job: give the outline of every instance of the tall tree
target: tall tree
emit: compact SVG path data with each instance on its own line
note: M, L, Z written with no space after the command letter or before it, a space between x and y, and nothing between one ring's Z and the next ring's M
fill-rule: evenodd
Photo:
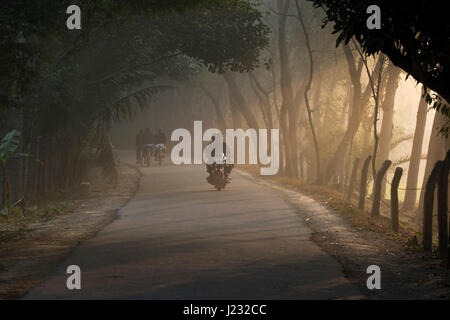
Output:
M322 180L321 161L319 145L316 133L316 128L313 123L312 110L309 101L308 93L312 83L314 72L314 62L312 53L312 49L310 43L309 35L305 25L299 5L298 0L296 0L296 7L298 16L303 32L305 39L306 44L306 48L308 52L309 62L309 75L304 92L305 105L307 109L309 123L314 146L315 153L316 181L321 184Z
M280 125L282 129L284 143L286 150L286 173L291 176L298 177L298 162L297 149L295 145L297 134L297 124L296 122L298 109L293 106L294 100L292 86L292 80L290 70L290 65L287 45L286 24L287 16L289 11L291 0L277 0L279 13L278 20L278 44L280 61L280 81L282 101L281 106L281 113L283 117L283 123Z
M352 91L351 112L346 130L335 152L329 161L326 169L324 182L327 183L344 163L344 158L359 128L362 118L363 112L369 101L371 91L370 82L363 91L362 89L361 76L363 65L362 60L359 60L358 64L356 64L354 56L349 46L344 46L343 48L348 66L348 70L352 85ZM374 75L378 75L379 67L382 59L378 59L375 69L371 77L375 79Z
M420 98L418 107L416 123L413 142L412 147L411 156L408 169L407 182L405 197L402 208L404 210L412 210L416 206L417 192L419 170L422 152L424 134L425 130L426 121L427 117L428 105L424 98ZM422 93L424 93L424 89L422 87Z
M394 125L394 111L395 97L399 83L399 78L401 70L393 65L392 63L389 63L387 70L387 82L385 96L381 105L382 113L382 121L379 136L379 146L377 158L377 169L381 167L381 165L384 161L389 160L389 155L390 151ZM385 193L385 183L382 184L381 198L384 199Z
M432 130L428 146L428 151L425 171L421 193L420 198L419 207L417 211L416 217L418 222L422 222L423 197L424 199L425 188L426 184L431 173L438 160L443 160L445 156L448 143L449 139L445 137L440 134L440 130L447 120L445 116L441 112L436 112L433 123Z

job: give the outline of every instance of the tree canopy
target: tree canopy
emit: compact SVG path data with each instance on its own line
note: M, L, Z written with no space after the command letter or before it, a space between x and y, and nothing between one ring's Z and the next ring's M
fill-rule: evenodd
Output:
M0 112L21 107L21 112L12 111L0 118L1 122L15 117L23 125L24 145L36 146L44 163L59 169L54 172L56 183L64 187L75 182L81 155L92 148L98 149L105 145L105 138L109 123L132 119L140 110L151 107L150 99L163 91L172 89L171 80L187 79L202 68L219 73L229 70L243 72L254 69L263 62L259 56L268 42L268 28L264 25L257 1L235 0L137 0L125 1L113 0L43 1L4 0L0 14ZM77 4L81 10L81 30L67 30L66 19L70 16L65 12L70 4Z
M142 31L135 29L136 34L130 36L135 40L140 36L142 46L152 47L153 55L148 57L146 63L150 64L168 56L184 54L198 60L212 71L221 72L228 68L238 71L253 69L259 62L260 51L267 43L268 30L262 22L260 12L256 9L254 1L232 0L199 0L195 1L177 0L160 0L146 1L142 0L122 1L115 0L103 1L81 0L74 2L82 9L82 30L68 31L65 25L67 17L66 8L75 1L47 1L31 2L20 0L8 0L3 2L0 17L0 104L2 108L19 106L23 97L38 77L43 63L59 61L93 43L92 38L99 29L110 29L114 30L137 17L142 17L141 24L147 28L147 38L142 38ZM65 43L64 52L58 49L60 56L56 57L52 53L45 55L47 45L53 38ZM126 70L130 70L134 67L129 65ZM111 33L108 39L115 39Z
M446 100L450 102L450 90L448 86L450 79L450 23L448 19L448 12L442 1L436 3L424 0L399 1L379 0L372 1L366 0L357 1L347 0L307 0L313 2L315 7L322 8L325 12L324 24L333 23L334 33L338 33L337 45L343 41L347 44L353 37L360 44L365 53L373 54L381 51L389 57L392 62L412 76L426 87L435 91ZM365 24L369 16L366 11L370 5L378 5L381 10L381 29L369 30Z

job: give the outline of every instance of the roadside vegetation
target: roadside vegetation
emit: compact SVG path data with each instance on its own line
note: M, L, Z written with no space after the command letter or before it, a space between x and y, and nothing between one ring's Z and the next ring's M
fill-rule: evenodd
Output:
M280 129L280 172L275 179L308 194L346 216L353 223L398 236L407 235L427 252L433 251L433 239L439 238L438 252L441 259L449 259L448 174L450 169L449 108L449 56L447 11L442 4L430 5L429 1L414 0L406 8L401 2L377 1L382 9L381 31L366 28L368 1L298 0L102 1L78 0L84 18L82 30L67 32L64 13L70 1L43 0L31 5L26 1L5 0L2 4L2 27L0 31L0 136L15 150L2 153L2 199L0 213L10 219L27 220L28 215L46 216L46 207L27 211L42 200L59 198L76 193L88 178L88 169L101 163L104 175L113 185L118 181L114 146L135 148L135 134L142 128L164 128L167 136L176 128L191 128L194 120L202 120L209 128Z

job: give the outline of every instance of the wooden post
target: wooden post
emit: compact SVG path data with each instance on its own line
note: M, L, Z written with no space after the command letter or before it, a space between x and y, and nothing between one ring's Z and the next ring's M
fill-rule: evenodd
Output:
M372 157L368 156L363 165L360 185L359 208L360 210L364 210L365 200L367 189L367 182L368 170Z
M439 256L443 259L447 257L449 248L448 227L447 223L448 221L448 180L450 165L450 150L449 150L444 161L439 178L438 183L438 211L439 249Z
M392 163L390 160L385 160L387 161L384 161L381 167L378 171L376 175L373 189L373 193L372 195L373 199L371 215L373 217L379 217L380 213L379 211L380 207L381 197L382 182L385 175Z
M355 158L351 176L351 177L349 185L347 192L346 199L347 202L351 202L352 194L353 196L353 191L357 176L357 172L359 165L360 158Z
M443 161L437 161L427 181L424 194L423 215L423 245L424 251L431 252L432 248L432 224L435 189L443 164Z
M398 233L399 227L399 216L398 193L398 189L400 180L402 176L403 170L401 167L397 167L392 181L391 188L391 217L393 230Z

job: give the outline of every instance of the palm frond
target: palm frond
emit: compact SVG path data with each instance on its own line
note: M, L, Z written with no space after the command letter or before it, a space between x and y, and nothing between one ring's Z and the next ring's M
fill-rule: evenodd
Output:
M19 145L21 136L21 132L15 129L5 135L1 142L0 147L0 160L4 165L8 159L12 156L17 149Z
M159 85L155 86L154 85L141 88L127 95L122 97L116 101L109 103L94 117L93 121L102 120L107 124L118 123L123 120L130 121L137 115L138 111L144 111L148 109L151 101L155 96L160 94L163 92L174 89L175 87L171 85Z

